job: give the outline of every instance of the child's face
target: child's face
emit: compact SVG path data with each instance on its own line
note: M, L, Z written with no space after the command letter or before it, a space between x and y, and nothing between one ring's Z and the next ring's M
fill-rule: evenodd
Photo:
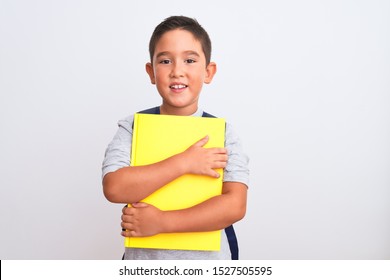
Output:
M197 111L199 95L202 89L203 83L210 83L216 71L216 64L211 62L207 66L204 53L200 42L188 31L176 29L165 33L160 39L156 45L155 51L152 63L146 64L146 69L150 77L152 83L156 85L157 89L163 100L161 111L166 114L185 115L190 115Z

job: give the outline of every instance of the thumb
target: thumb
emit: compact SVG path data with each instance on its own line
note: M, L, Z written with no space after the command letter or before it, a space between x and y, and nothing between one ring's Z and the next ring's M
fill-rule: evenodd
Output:
M201 139L197 142L193 145L195 146L200 147L202 147L208 142L209 138L209 137L207 134L205 137Z
M146 203L141 202L138 202L130 204L133 206L131 207L138 208L143 208L148 206L148 204Z

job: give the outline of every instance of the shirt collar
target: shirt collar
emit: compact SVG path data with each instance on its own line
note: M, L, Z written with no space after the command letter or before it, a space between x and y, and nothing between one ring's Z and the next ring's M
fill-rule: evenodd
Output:
M202 109L198 107L197 111L193 114L191 116L197 117L201 117L203 114L203 110Z

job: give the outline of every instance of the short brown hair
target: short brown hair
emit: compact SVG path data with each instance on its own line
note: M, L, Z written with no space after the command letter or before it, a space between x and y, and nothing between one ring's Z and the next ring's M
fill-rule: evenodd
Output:
M208 34L202 26L194 19L188 17L182 16L171 16L159 24L155 29L151 37L149 44L149 50L151 62L153 62L153 58L155 50L157 43L162 36L166 32L178 29L189 31L201 44L202 48L206 58L206 65L210 64L211 58L211 41Z

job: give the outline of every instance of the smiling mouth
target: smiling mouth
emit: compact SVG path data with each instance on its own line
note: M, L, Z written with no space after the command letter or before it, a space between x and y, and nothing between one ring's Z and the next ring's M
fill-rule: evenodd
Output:
M175 89L178 90L183 89L188 87L187 85L181 84L177 84L169 86L171 89Z

